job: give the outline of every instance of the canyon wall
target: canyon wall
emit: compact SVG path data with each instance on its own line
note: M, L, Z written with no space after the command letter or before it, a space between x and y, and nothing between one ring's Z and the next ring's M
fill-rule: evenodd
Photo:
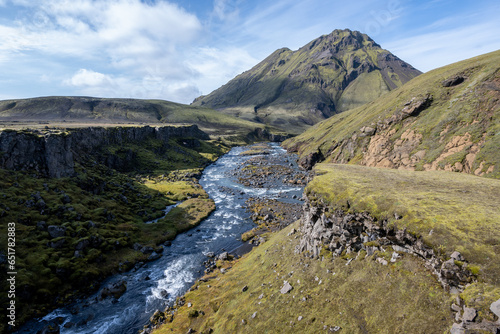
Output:
M111 128L93 127L78 129L70 129L63 133L32 131L23 131L5 130L0 133L0 167L7 169L28 171L33 170L44 176L55 178L68 177L74 175L75 162L82 162L104 147L112 145L119 146L125 143L139 143L149 139L159 140L166 147L170 138L188 138L200 140L208 140L209 136L195 125L175 127L171 126L159 127L117 127ZM112 160L107 161L112 164Z

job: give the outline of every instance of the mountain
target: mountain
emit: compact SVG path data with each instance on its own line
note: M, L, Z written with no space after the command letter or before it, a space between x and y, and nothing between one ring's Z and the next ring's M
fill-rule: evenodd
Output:
M38 124L56 124L66 127L82 125L98 125L149 124L154 125L177 124L196 124L204 131L217 137L240 136L245 136L250 133L253 137L262 132L268 133L274 129L264 129L264 125L223 114L209 108L192 106L161 100L151 100L129 99L82 97L73 97L55 96L24 99L0 101L0 128L2 123L7 127L25 124L32 126Z
M500 179L500 154L497 149L500 145L500 50L491 53L453 64L425 73L403 86L364 106L356 108L335 116L319 124L300 135L283 143L289 150L299 152L302 166L309 168L319 161L365 165L372 167L384 167L415 170L443 170L467 173Z
M275 126L293 133L300 133L308 127L333 115L364 104L405 83L422 73L410 65L383 49L368 36L359 32L347 30L334 30L331 34L319 37L296 51L285 48L277 50L250 70L243 73L208 95L197 98L191 105L210 107L234 116Z

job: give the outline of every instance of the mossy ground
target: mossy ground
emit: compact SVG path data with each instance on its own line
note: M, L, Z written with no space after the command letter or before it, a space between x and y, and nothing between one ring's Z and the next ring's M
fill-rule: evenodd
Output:
M344 333L443 333L453 322L450 306L450 297L416 258L408 255L386 267L374 261L373 257L360 257L347 265L347 260L338 258L333 261L326 256L316 261L293 251L299 240L295 235L288 235L292 228L299 227L296 223L270 236L269 240L235 262L228 262L220 265L230 268L223 274L215 273L206 276L207 282L199 282L184 296L185 304L177 309L171 323L167 323L153 333L186 333L190 327L201 333L207 333L210 328L216 333L322 333L339 326ZM294 287L289 293L281 294L280 290L286 280ZM199 311L197 317L190 316L193 310Z
M468 165L470 160L471 169L464 172L482 174L491 178L500 178L500 116L500 96L498 88L500 84L500 50L430 71L415 78L404 85L365 105L333 116L299 135L284 142L284 146L298 151L300 157L305 157L319 150L328 162L339 162L343 160L352 164L360 164L362 159L366 155L370 137L360 136L360 129L365 126L377 128L377 124L383 124L415 97L432 95L432 104L418 115L407 118L402 121L391 124L382 134L388 138L388 148L387 159L398 153L393 150L394 143L399 140L407 130L422 136L413 151L408 153L412 155L419 151L424 153L416 166L417 170L430 169L428 165L437 164L433 169L453 168L455 164ZM443 87L443 81L457 76L465 78L464 82L452 87ZM450 145L458 136L465 137L467 133L469 144L459 148ZM342 143L353 140L348 149L344 149ZM352 139L356 133L358 139ZM469 153L475 154L467 157Z
M19 172L0 169L0 244L4 253L7 249L7 224L13 221L16 225L16 295L17 314L16 325L31 317L44 315L54 307L68 302L78 296L95 290L102 279L114 273L131 269L135 263L147 260L148 256L133 248L136 243L158 250L161 244L174 238L179 233L197 225L215 209L215 205L198 183L196 178L205 166L227 151L228 147L218 142L173 138L164 146L154 139L140 144L129 143L119 147L103 147L100 152L92 152L97 157L112 155L119 157L133 151L134 160L120 165L120 172L100 164L82 162L76 165L76 176L67 178L51 179L42 177L35 172ZM46 229L50 224L66 228L65 235L52 239ZM163 218L165 207L183 201ZM2 291L6 291L6 280L2 278ZM3 306L7 301L6 294L0 297ZM156 223L144 223L159 218Z
M417 172L374 168L350 165L319 164L316 169L319 175L315 177L305 190L309 197L323 202L335 208L351 212L368 212L379 220L388 219L390 223L399 229L403 229L422 237L425 243L430 245L446 259L454 251L459 251L469 263L469 270L477 276L479 282L463 291L466 297L486 315L490 304L500 297L500 193L500 181L463 174L439 171Z

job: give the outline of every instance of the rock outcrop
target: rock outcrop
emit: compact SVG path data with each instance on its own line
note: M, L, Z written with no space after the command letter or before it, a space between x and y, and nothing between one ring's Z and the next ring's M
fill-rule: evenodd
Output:
M69 130L69 133L43 133L39 131L21 131L5 130L0 133L0 167L13 170L32 170L44 176L55 178L68 177L75 174L75 162L84 162L91 157L95 158L95 153L99 151L104 147L111 145L120 145L131 142L139 143L148 139L160 140L167 147L169 139L176 137L198 140L206 140L210 137L195 125L190 126L170 127L119 127L111 128L93 127ZM109 167L114 168L121 162L108 156L103 162Z
M301 225L302 239L297 251L304 252L313 257L318 257L321 250L325 247L332 252L334 257L364 250L370 256L389 247L398 253L408 253L419 257L425 262L425 266L431 270L445 289L462 289L465 284L472 282L474 278L467 270L467 263L461 260L461 264L452 258L446 260L437 254L433 248L425 244L421 238L404 230L400 230L388 226L387 220L377 221L367 213L346 213L341 210L330 211L330 207L317 204L313 205L307 199L303 209L303 215L301 219ZM459 252L455 257L461 256Z
M342 210L333 210L320 201L312 204L307 197L303 209L300 231L302 235L295 252L302 252L313 258L319 257L321 251L325 248L332 252L334 257L354 253L359 256L362 250L366 252L366 256L370 256L378 252L385 252L392 247L392 256L389 262L395 262L404 253L413 255L421 259L426 268L430 270L446 291L457 293L462 291L467 284L475 282L476 278L467 268L467 261L457 250L451 254L449 259L445 258L428 245L423 242L422 238L406 231L389 226L387 220L377 221L368 213L347 213ZM478 310L466 306L458 294L457 301L450 307L455 312L455 322L450 330L453 334L462 334L469 333L473 330L496 333L500 330L500 321L494 322L485 320L477 321ZM495 314L500 313L500 300L491 305L491 311ZM376 261L382 265L388 265L388 260L382 257L377 257Z

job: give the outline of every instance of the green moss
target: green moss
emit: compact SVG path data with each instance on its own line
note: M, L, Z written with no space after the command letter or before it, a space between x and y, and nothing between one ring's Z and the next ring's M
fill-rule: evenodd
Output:
M353 134L359 135L361 127L377 125L377 135L383 134L387 139L388 153L381 153L380 158L386 157L391 158L399 153L393 150L394 144L404 131L411 130L422 135L422 139L412 149L412 153L425 150L425 155L414 167L419 170L430 169L426 165L437 161L440 169L458 162L464 164L466 155L473 151L477 153L472 168L464 170L469 173L475 173L480 165L486 177L498 179L500 174L500 151L496 148L500 147L500 110L497 103L499 93L492 88L498 79L498 64L500 57L500 50L491 53L440 68L418 76L404 85L363 106L337 114L295 137L284 142L284 146L298 151L301 159L321 149L327 162L348 162L354 159L354 163L361 163L359 152L366 156L369 141L357 141L346 145L352 138ZM418 115L396 122L390 118L404 108L406 103L419 96L424 96L428 94L433 97L432 104ZM448 144L457 136L464 136L467 132L470 136L470 144L458 149ZM442 80L459 75L467 78L465 82L454 87L443 87ZM470 149L473 144L479 144L480 151ZM490 167L494 169L486 173Z
M462 253L468 262L481 268L482 279L493 284L500 284L500 256L498 252L498 246L500 239L500 213L497 209L500 204L497 196L500 192L500 181L462 174L443 172L418 172L372 168L360 166L348 165L320 164L315 169L320 172L306 187L306 194L310 197L328 204L334 209L340 209L350 212L368 212L379 221L385 220L415 235L424 237L424 241L443 255L450 254L456 250Z
M208 274L208 282L197 282L196 287L185 295L185 301L205 313L203 317L193 318L188 316L191 311L186 305L177 309L172 323L168 323L153 332L157 334L170 333L186 333L189 327L199 332L212 329L214 333L319 333L339 325L345 333L406 333L443 333L453 324L453 316L449 308L448 295L415 257L405 255L395 266L383 266L362 256L348 265L343 259L327 260L313 260L295 252L299 240L287 236L292 228L298 228L296 223L279 232L269 236L269 240L239 260L229 264L231 268L222 275ZM293 286L293 290L286 294L281 294L280 290L285 280ZM242 294L242 288L246 284L249 289ZM298 321L300 315L303 319Z

